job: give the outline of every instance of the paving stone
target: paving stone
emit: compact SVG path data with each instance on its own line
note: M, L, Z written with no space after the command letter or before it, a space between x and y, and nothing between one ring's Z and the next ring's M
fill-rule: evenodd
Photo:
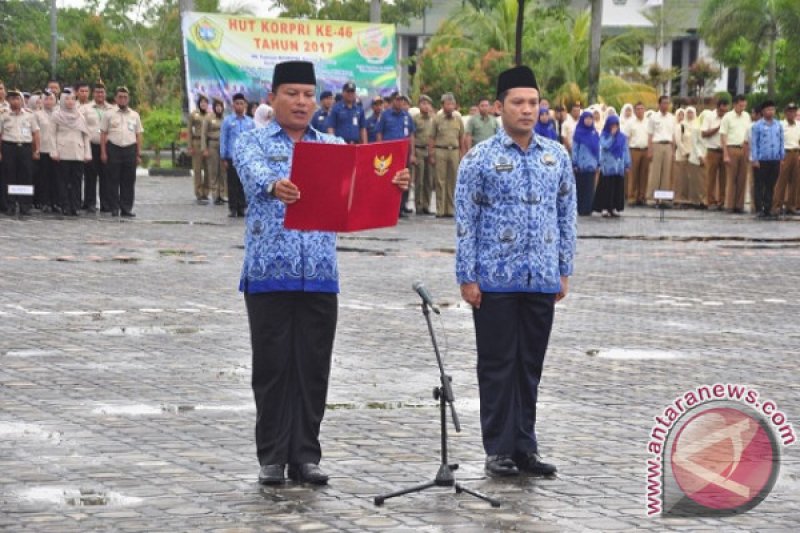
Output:
M795 318L800 310L800 224L795 220L767 223L716 213L672 210L662 224L655 209L628 209L621 220L581 218L576 266L568 298L559 304L540 389L537 427L543 456L560 467L559 479L490 480L483 473L474 335L470 311L461 302L453 273L453 221L413 216L393 228L339 236L342 290L327 413L322 428L323 466L331 475L330 486L318 489L294 485L266 489L257 485L249 335L243 297L236 291L242 256L243 220L227 218L224 206L195 206L190 179L141 177L137 183L137 219L123 222L100 215L66 223L40 214L22 222L0 217L0 526L9 531L416 531L792 531L800 514L800 460L796 446L783 449L780 481L767 499L745 515L723 518L650 519L645 516L645 448L654 420L676 396L701 384L748 383L777 403L796 428L800 410L795 381L800 340ZM375 508L373 496L433 479L439 463L438 406L430 395L439 378L420 304L410 285L421 278L443 308L435 327L448 372L452 377L463 433L450 432L450 456L460 483L502 500L501 509L446 487L391 499ZM103 505L68 506L62 499L26 500L24 491L82 490L108 498Z

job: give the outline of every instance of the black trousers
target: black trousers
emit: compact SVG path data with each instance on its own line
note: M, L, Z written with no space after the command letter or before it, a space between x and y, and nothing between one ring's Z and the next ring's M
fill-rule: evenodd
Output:
M780 173L780 161L759 161L759 167L754 169L754 184L755 202L757 211L769 215L771 211L774 190Z
M100 206L102 210L107 210L106 173L106 166L101 159L101 152L99 144L91 144L92 157L92 161L84 163L84 185L82 205L83 208L96 208L97 204L98 185L99 180L99 188Z
M64 214L76 214L81 207L81 184L84 166L83 161L62 161L57 164L58 172L58 179L60 198L60 203Z
M136 162L136 144L125 147L120 147L107 142L108 165L107 169L108 185L108 207L112 211L132 212L135 198Z
M538 293L491 293L483 292L480 309L473 309L477 343L478 361L477 367L480 398L480 411L483 445L487 455L506 454L510 455L539 450L535 431L537 394L545 355L553 322L555 295Z
M40 153L40 159L34 162L34 203L42 207L47 206L53 207L60 204L58 173L56 163L51 157L49 153Z
M267 293L244 294L249 320L253 358L252 383L257 412L255 434L259 464L286 464L319 463L321 456L319 437L320 426L324 415L338 307L337 295L332 293L273 292Z
M228 207L230 212L243 212L246 207L246 203L244 191L237 171L232 160L227 160Z
M6 192L9 185L33 185L33 155L31 143L15 143L3 141L2 144L3 174L2 187ZM33 197L25 195L7 195L7 208L13 208L18 202L21 213L27 213L30 209Z

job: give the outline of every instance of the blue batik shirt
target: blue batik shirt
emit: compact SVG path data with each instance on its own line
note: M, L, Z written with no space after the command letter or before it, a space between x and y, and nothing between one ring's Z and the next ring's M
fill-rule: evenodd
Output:
M407 138L413 133L415 133L415 125L413 120L409 113L403 110L398 112L393 109L383 111L377 126L377 132L381 134L384 141L395 140Z
M785 156L784 133L783 127L779 121L775 119L769 122L761 118L752 126L751 131L750 147L751 151L751 161L779 161L783 160Z
M561 289L560 277L572 275L577 236L575 180L570 159L565 149L557 142L534 135L528 149L524 151L502 130L494 136L475 146L466 154L459 167L455 197L457 234L456 243L456 276L459 284L478 283L483 292L525 292L558 293Z
M600 162L598 160L587 146L581 143L574 142L572 148L572 166L579 172L594 172L599 168Z
M324 131L326 131L330 128L334 129L334 134L348 142L360 142L361 138L360 129L365 127L365 121L363 109L354 103L351 107L347 107L343 100L334 104L327 118Z
M600 137L600 167L601 173L605 176L624 176L625 172L630 168L631 162L630 153L628 147L627 139L626 138L621 158L616 156L609 150L614 141L614 137Z
M252 118L246 115L239 117L234 114L225 118L221 127L220 142L220 154L221 158L229 160L233 158L233 154L236 143L241 134L255 128L255 124Z
M336 251L336 237L334 233L284 229L285 204L267 192L268 184L290 177L294 143L275 120L266 126L243 134L237 144L234 154L234 162L244 189L248 205L245 235L245 254L239 289L246 293L293 291L335 293L339 291ZM341 144L342 140L309 127L303 137L302 141Z

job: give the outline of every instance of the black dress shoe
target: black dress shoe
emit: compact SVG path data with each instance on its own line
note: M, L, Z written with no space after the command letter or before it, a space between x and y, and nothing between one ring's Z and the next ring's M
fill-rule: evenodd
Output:
M236 218L238 216L236 211L229 211L228 217L231 218Z
M519 474L519 471L513 459L508 455L491 455L486 457L485 468L486 474L492 477L504 477L515 476Z
M327 485L329 478L329 476L323 472L317 464L311 463L299 464L301 465L290 464L288 471L288 477L294 481L308 483L316 485Z
M92 214L96 213L97 209L95 207L91 206L87 207L86 206L85 210L87 213L88 214Z
M237 216L240 217L244 217L246 216L246 212L245 209L238 209L237 212Z
M122 211L121 214L122 217L125 217L132 218L136 217L136 214L132 212L128 211Z
M278 464L276 465L262 465L258 477L259 483L263 485L277 485L285 483L285 464Z
M222 199L221 198L217 198L214 200L214 204L217 205L222 205L224 203Z
M111 210L111 217L118 217L119 215L119 211L117 210Z
M552 476L557 473L557 469L554 465L542 462L541 457L535 452L527 452L527 453L515 455L514 459L520 471L529 474L537 476Z

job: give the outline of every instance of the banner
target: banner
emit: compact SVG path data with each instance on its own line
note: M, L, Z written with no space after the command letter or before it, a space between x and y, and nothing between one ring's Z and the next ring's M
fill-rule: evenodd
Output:
M336 94L348 80L356 83L358 96L363 100L378 95L384 96L396 90L397 83L395 26L391 25L338 21L326 21L299 19L264 19L234 15L185 12L182 21L182 27L186 68L186 80L191 110L195 107L198 96L219 97L230 104L232 95L243 92L249 101L264 101L270 89L274 65L285 60L308 60L315 64L318 91L329 90Z

